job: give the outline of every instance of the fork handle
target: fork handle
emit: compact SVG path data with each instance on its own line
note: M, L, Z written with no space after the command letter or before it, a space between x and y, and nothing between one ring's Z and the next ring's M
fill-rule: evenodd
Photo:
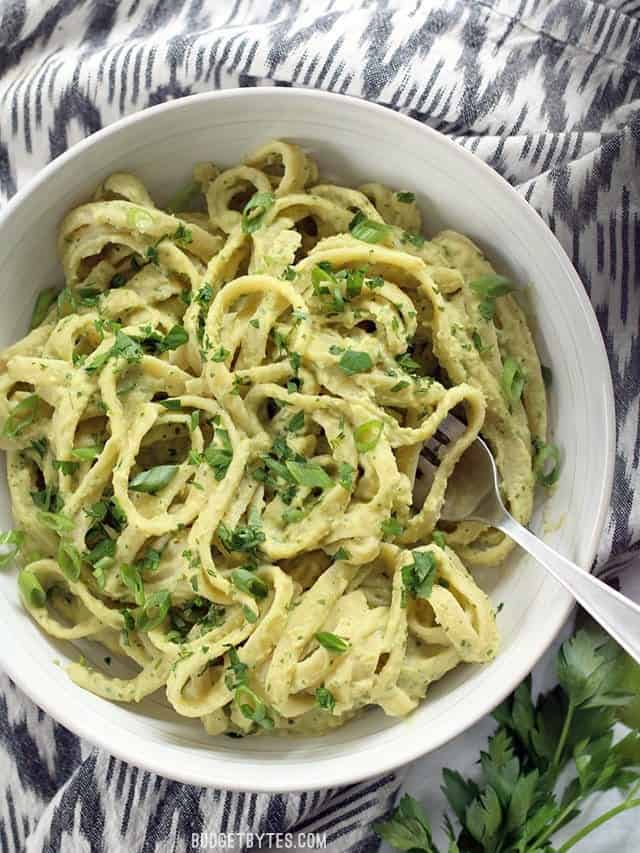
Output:
M636 661L640 662L640 606L559 554L510 516L499 523L499 528L517 543L547 569L573 596L581 605Z

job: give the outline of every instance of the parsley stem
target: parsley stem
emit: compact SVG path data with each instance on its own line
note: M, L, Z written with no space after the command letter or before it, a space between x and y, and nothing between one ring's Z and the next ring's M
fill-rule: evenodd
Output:
M573 702L569 701L567 712L561 733L551 767L557 774L561 768L561 759L564 748L565 747L571 723L573 719L575 708Z
M614 817L623 812L640 806L640 798L630 799L627 797L622 803L599 816L581 829L559 848L558 853L565 853L581 841L585 837L600 826ZM637 785L633 787L637 791Z
M527 847L527 853L536 853L543 850L546 842L562 824L569 814L573 811L580 801L581 797L574 797L565 807L551 824L545 829L543 833L536 838L531 847Z

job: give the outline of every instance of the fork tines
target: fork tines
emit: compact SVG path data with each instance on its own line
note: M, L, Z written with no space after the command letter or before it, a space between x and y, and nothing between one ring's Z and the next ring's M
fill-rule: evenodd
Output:
M437 467L447 453L447 446L453 441L455 441L462 435L466 428L466 424L457 417L450 413L439 425L434 434L424 445L421 452L421 459L425 459L432 467Z

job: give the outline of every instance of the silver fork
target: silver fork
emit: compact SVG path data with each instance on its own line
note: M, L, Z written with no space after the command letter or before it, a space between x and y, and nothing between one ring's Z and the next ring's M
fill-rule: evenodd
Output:
M640 661L640 606L593 576L587 571L560 555L512 517L500 498L498 474L491 451L481 438L477 438L458 461L448 483L441 515L442 521L476 520L496 528L510 537L532 556L558 581L562 584L583 607L636 661ZM436 469L447 452L447 445L460 436L466 426L451 414L440 425L434 437L425 444L418 463L418 474L414 491L414 506L423 502Z

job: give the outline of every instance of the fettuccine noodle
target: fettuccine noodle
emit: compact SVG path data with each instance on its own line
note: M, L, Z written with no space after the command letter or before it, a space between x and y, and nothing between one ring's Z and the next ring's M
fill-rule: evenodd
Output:
M487 662L497 653L498 637L492 604L466 568L502 561L512 544L500 534L475 523L447 524L439 520L448 479L462 454L481 430L496 456L505 500L514 516L526 524L532 511L535 455L546 439L546 398L539 359L525 318L509 287L469 238L448 230L426 241L414 196L373 183L355 189L319 182L317 165L296 145L274 140L229 170L201 163L177 214L158 208L136 176L116 173L101 183L92 200L68 213L58 236L66 288L40 294L31 332L1 354L0 411L22 573L19 578L24 604L42 629L58 639L98 641L110 652L100 670L82 659L68 668L74 682L112 701L135 702L162 688L177 714L200 718L208 732L244 734L272 729L321 734L374 704L391 716L407 715L425 695L429 685L462 662ZM420 476L420 451L453 409L465 422L430 481ZM110 674L111 657L130 661L137 674L120 678Z

